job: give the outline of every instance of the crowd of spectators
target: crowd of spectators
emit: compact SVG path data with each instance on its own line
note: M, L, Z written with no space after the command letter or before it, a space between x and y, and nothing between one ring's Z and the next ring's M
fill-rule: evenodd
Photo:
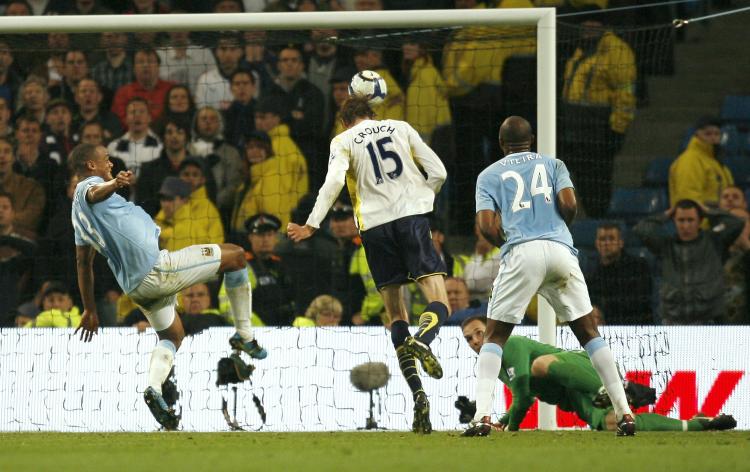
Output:
M187 32L20 35L0 37L0 265L2 326L71 326L79 318L71 206L76 180L66 167L67 154L78 142L107 146L114 172L130 168L137 176L135 187L119 190L124 197L142 206L161 227L160 246L173 251L199 242L235 242L246 247L257 325L382 324L383 307L368 269L349 196L344 193L331 212L326 229L301 244L292 244L281 235L289 221L304 223L326 172L329 140L343 130L338 114L352 76L363 69L376 70L386 81L389 95L375 110L379 118L407 120L445 161L452 178L439 200L432 228L435 246L447 265L453 310L467 316L484 310L500 263L498 250L477 234L472 254L450 254L449 233L470 233L473 226L473 187L476 174L498 156L496 131L502 115L529 109L529 98L513 101L504 85L526 83L524 74L536 74L534 64L517 60L535 55L535 31L518 27L488 28L472 27L445 33L437 40L407 34L395 36L324 29L284 37L265 31L194 33ZM613 158L635 113L637 48L606 25L606 17L593 12L571 28L561 52L561 101L566 127L560 147L579 160L568 162L588 215L600 215L608 205ZM477 1L473 0L412 1L358 0L321 1L241 0L192 1L10 0L0 6L2 15L222 13L267 11L366 10L417 8L533 8L530 0ZM644 292L644 279L631 274L638 263L622 253L621 234L613 227L603 228L601 272L601 283L592 283L592 292L611 323L649 323L651 309L639 300L639 315L617 314L631 285ZM194 332L232 319L220 285L193 286L180 296L186 329ZM96 300L103 325L145 326L145 318L118 288L104 260L96 259ZM420 293L404 288L416 313L423 304ZM364 33L386 40L358 41L351 39ZM46 302L59 292L66 296L65 303ZM607 285L606 278L620 279L628 281ZM211 314L208 320L189 319Z

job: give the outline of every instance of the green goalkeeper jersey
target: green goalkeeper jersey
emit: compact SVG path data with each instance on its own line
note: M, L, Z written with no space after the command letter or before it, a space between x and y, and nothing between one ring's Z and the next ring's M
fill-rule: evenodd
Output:
M499 377L502 382L510 388L513 397L511 405L507 412L500 421L508 425L508 429L512 431L518 429L529 409L537 398L547 403L557 405L565 411L576 411L580 409L579 404L581 400L577 397L583 392L571 392L550 377L542 378L536 378L531 376L531 366L535 359L541 356L551 354L556 356L561 361L574 363L586 370L590 369L592 375L597 376L586 353L582 351L568 351L535 341L522 336L510 336L503 349L501 371ZM594 395L596 391L590 393Z

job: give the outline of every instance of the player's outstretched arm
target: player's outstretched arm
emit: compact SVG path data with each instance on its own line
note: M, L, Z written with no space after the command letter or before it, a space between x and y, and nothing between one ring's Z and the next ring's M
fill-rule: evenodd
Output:
M119 189L132 185L134 178L132 171L120 171L116 177L106 182L91 186L86 193L86 201L89 203L94 204L102 201L108 198Z
M94 286L93 263L95 252L93 246L76 246L76 258L78 282L84 309L81 321L74 333L75 335L81 330L80 339L85 342L90 342L98 331L98 316L94 294Z

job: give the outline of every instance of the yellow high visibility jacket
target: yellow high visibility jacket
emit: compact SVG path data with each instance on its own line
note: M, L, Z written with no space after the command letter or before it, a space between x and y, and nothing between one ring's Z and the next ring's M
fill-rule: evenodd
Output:
M635 91L636 69L634 53L628 44L609 30L602 35L593 54L586 56L580 47L567 62L565 67L562 97L565 103L611 108L609 123L611 130L620 133L624 133L635 116Z
M362 301L360 312L363 319L367 321L380 317L384 310L384 305L376 284L369 270L369 266L367 262L364 247L360 245L353 254L350 263L349 273L352 275L359 275L363 283L365 290L365 296Z
M425 141L429 143L432 132L438 126L450 124L451 120L450 108L446 97L447 89L440 73L435 67L430 56L416 59L411 68L410 75L410 81L406 95L406 121L411 124Z
M391 119L394 120L404 120L404 116L405 98L403 92L395 79L387 68L383 67L374 70L386 81L387 93L385 100L379 104L371 107L376 115L376 119L381 120Z
M272 214L280 219L282 228L286 228L290 218L291 212L297 205L300 198L307 193L309 187L307 166L304 156L289 135L288 125L282 124L273 129L268 133L271 139L274 156L252 166L250 170L250 181L243 183L237 194L242 199L235 204L232 220L232 230L244 232L244 223L249 217L261 212Z
M175 212L173 218L168 220L161 209L154 219L156 223L162 229L159 239L161 249L175 251L196 244L220 244L224 242L224 231L219 212L207 196L204 185L194 191L187 202Z
M23 327L46 327L59 328L78 327L81 319L81 314L78 307L74 306L68 311L64 311L57 309L43 311L36 316L35 320L29 322Z
M332 139L339 134L340 134L346 130L341 120L341 115L340 110L335 113L336 114L334 118L334 124L330 138Z
M722 190L735 183L730 170L716 158L712 145L701 140L694 136L690 141L686 149L675 161L670 167L668 180L671 207L681 199L690 199L703 204L718 204Z
M449 96L464 96L480 84L484 83L501 85L504 63L508 57L516 55L533 55L536 51L536 34L534 28L525 26L509 26L505 27L474 27L462 28L445 47L443 53L443 75ZM497 8L532 8L535 6L528 0L502 0ZM483 3L474 8L486 8Z

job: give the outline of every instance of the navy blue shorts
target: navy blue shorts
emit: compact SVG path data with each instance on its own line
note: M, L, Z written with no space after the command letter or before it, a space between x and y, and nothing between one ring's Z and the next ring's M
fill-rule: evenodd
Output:
M378 289L388 285L407 283L411 280L417 280L422 277L437 274L446 274L446 266L435 250L432 240L428 218L422 215L414 215L401 218L375 227L361 233L362 240L369 268Z

